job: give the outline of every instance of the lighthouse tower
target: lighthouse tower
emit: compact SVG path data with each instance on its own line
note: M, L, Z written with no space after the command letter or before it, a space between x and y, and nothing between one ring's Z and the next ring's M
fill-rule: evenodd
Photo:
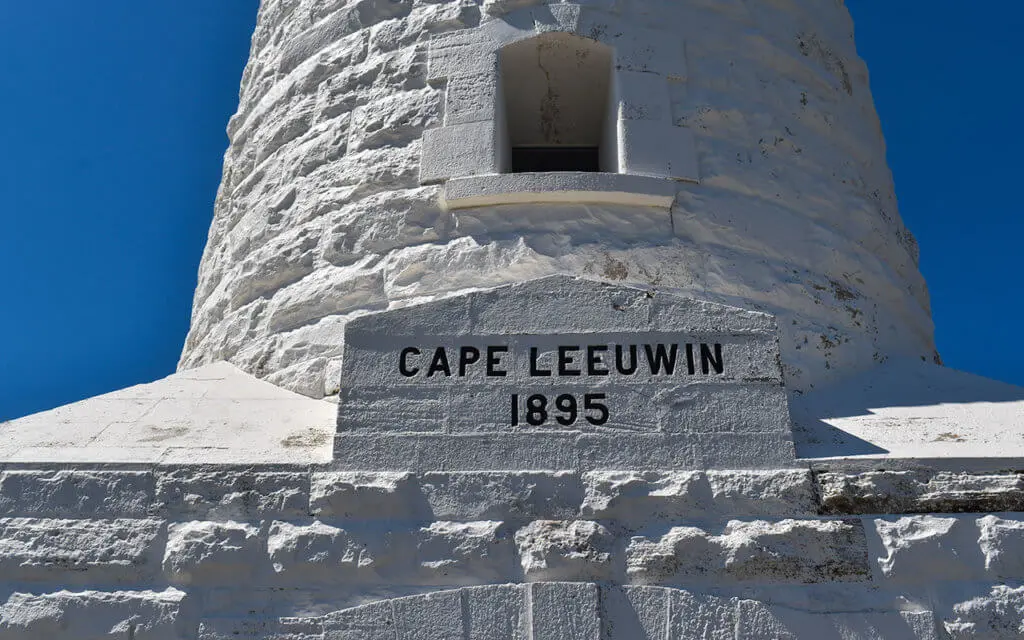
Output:
M851 18L838 0L262 0L242 87L179 372L165 378L0 425L0 638L7 640L228 640L889 640L1016 639L1024 625L1024 389L941 367L914 238L900 221L865 66L856 54Z
M363 314L558 273L632 285L773 314L779 321L782 363L788 388L802 393L895 359L936 360L927 289L917 267L918 247L899 217L865 65L856 54L852 21L842 3L813 0L762 3L647 0L602 0L594 2L364 0L351 2L265 0L262 4L236 115L229 124L230 146L195 298L192 325L180 364L186 369L223 359L273 384L316 398L337 394L346 322Z

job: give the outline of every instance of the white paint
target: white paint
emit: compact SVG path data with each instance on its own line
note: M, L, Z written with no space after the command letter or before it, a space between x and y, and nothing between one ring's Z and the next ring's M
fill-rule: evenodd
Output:
M312 462L329 460L337 406L326 401L312 400L250 376L227 363L217 363L192 370L180 372L153 383L139 385L0 424L0 460L24 463L114 462L119 463L193 463L197 462L256 463Z
M509 2L266 2L261 11L226 157L224 179L199 277L193 323L180 365L185 368L224 359L264 379L314 397L334 394L345 322L364 313L560 272L658 287L701 299L770 312L780 319L782 360L789 388L803 391L869 369L882 360L934 358L927 292L916 265L917 246L899 219L863 64L855 53L850 18L841 5L802 0L790 4L602 1L581 3ZM610 121L617 133L621 122L627 163L639 172L701 180L700 184L671 180L626 188L613 182L584 188L562 181L507 182L501 173L503 104L497 52L504 46L550 32L593 36L615 50L619 92ZM471 182L421 186L420 176L431 182L462 174Z

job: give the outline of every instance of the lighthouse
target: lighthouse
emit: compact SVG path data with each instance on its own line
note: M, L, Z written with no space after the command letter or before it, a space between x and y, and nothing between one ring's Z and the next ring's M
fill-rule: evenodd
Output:
M864 62L856 55L852 22L844 6L834 2L728 3L610 1L585 3L443 2L263 3L242 85L239 110L228 126L231 142L196 293L192 325L180 364L186 369L222 359L276 385L316 398L337 394L345 324L359 315L558 273L634 285L773 314L779 319L781 357L789 389L803 393L892 360L936 359L927 289L917 267L918 247L899 216Z
M1024 628L1024 389L941 367L915 239L900 220L864 62L857 55L851 18L839 0L262 0L244 77L179 369L166 378L0 424L0 637L16 639L503 640L1012 639Z

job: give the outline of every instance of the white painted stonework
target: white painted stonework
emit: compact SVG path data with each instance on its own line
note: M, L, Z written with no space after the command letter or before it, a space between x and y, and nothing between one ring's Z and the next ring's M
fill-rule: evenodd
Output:
M169 377L0 424L0 640L761 640L1010 640L1024 634L1024 389L940 367L915 242L900 222L863 64L856 55L848 12L833 0L580 0L263 0L246 72L180 370ZM536 154L569 149L590 164L572 171L527 171Z
M263 3L241 89L240 109L228 127L231 142L195 298L192 327L180 362L183 369L224 359L262 379L315 398L337 394L345 322L364 313L558 273L652 287L690 297L769 313L778 317L783 365L790 390L808 391L889 361L935 359L927 289L918 271L916 242L900 220L864 65L855 53L851 19L842 5L816 0L777 3L689 0L601 0L578 3L460 0L268 0ZM500 51L539 36L584 38L611 49L620 91L606 100L607 121L626 130L623 144L604 144L617 155L598 175L501 174L500 152ZM691 138L693 170L654 172L630 169L629 158L681 151L690 144L677 138Z

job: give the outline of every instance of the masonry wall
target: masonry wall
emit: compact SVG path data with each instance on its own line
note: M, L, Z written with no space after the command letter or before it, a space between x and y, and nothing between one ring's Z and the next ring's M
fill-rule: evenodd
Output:
M344 324L354 315L558 272L640 284L778 315L787 387L802 391L893 358L935 358L927 291L917 268L917 245L900 220L864 65L855 52L852 23L844 6L831 0L744 2L737 0L596 0L580 3L580 10L645 27L672 25L685 48L687 77L670 85L671 124L693 132L700 183L678 182L672 209L616 205L498 206L450 211L440 205L441 186L419 184L423 132L443 124L447 85L429 82L426 68L431 38L498 20L546 20L543 3L527 0L266 0L262 4L225 159L224 174L196 291L192 325L180 362L183 369L223 358L274 383L316 398L337 393Z
M1019 474L967 474L919 470L879 472L828 470L547 473L361 473L297 467L108 469L10 467L0 473L0 634L4 639L183 638L505 639L834 638L1018 638L1024 626L1024 485Z

